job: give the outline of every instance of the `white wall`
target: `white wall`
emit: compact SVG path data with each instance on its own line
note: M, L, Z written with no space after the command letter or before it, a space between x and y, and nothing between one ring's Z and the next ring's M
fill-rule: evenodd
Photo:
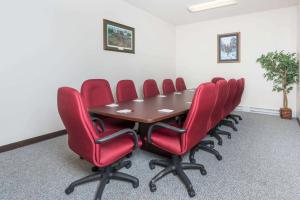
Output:
M120 0L26 0L11 0L0 2L0 56L0 89L1 93L0 104L0 146L62 129L63 127L57 111L56 102L56 96L57 88L61 86L70 86L79 89L82 82L89 78L105 78L109 80L114 92L117 80L129 78L134 80L139 89L145 79L153 78L159 81L166 77L175 77L175 27L155 17ZM136 54L117 53L103 50L102 39L102 18L119 22L134 27L136 31Z
M292 52L297 52L297 7L291 7L282 9L245 15L186 25L176 27L176 57L177 75L183 76L187 81L188 87L196 87L200 82L210 81L213 76L223 76L228 79L233 78L245 77L246 81L246 86L243 99L241 105L248 106L260 108L274 109L278 110L282 105L282 94L278 93L272 92L272 83L266 81L263 77L263 71L258 63L256 63L256 59L263 53L276 50L284 50ZM229 33L232 32L241 32L241 63L236 64L217 64L217 34ZM296 112L296 89L289 94L289 106Z

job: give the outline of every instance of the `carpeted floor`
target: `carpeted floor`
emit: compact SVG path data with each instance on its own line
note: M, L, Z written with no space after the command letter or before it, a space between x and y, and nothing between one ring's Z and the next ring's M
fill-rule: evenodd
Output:
M202 176L199 171L186 171L192 183L197 194L194 199L213 200L300 200L300 129L296 121L282 120L278 117L255 114L241 113L244 119L238 126L239 132L232 132L232 140L223 137L223 146L216 145L223 157L223 161L217 161L214 156L200 150L196 155L197 162L205 165L208 175ZM65 188L73 181L89 174L91 166L69 150L66 135L54 139L0 154L0 200L26 199L41 200L57 200L61 199L72 200L93 200L99 182L91 183L77 187L72 194L67 196L64 192ZM104 200L115 200L166 199L171 200L190 199L183 185L176 176L170 175L157 182L157 192L151 193L148 186L148 181L161 169L157 167L152 172L148 166L149 160L155 158L155 155L140 150L136 152L132 158L133 165L129 170L123 169L122 171L138 177L140 181L140 187L134 190L131 184L112 180L106 187L103 196Z

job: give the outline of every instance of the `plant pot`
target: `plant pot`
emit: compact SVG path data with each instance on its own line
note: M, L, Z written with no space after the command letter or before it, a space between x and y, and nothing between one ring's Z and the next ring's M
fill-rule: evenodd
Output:
M292 119L292 110L289 108L280 108L280 117L283 119Z

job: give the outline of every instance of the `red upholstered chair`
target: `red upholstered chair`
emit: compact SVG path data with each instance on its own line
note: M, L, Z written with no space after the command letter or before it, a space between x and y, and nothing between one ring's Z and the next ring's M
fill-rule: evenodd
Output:
M159 91L156 81L152 79L147 79L149 80L145 80L143 86L143 92L144 98L152 97L156 96L160 94Z
M218 87L219 88L218 93L216 104L216 105L212 114L211 118L211 122L210 127L211 127L210 132L209 134L217 139L219 145L222 145L222 137L221 139L220 135L227 135L227 136L230 140L231 136L231 133L226 131L220 130L218 127L219 122L223 119L222 113L223 115L223 109L226 102L229 94L229 90L228 85L226 80L219 80L216 84Z
M164 95L175 92L176 91L175 88L173 81L170 79L167 79L163 80L162 86L163 92Z
M240 104L244 89L244 82L245 82L244 78L240 78L242 79L237 80L237 87L236 96L235 94L234 102L232 106L233 106L232 109L233 110ZM233 115L232 113L227 116L232 119L238 124L238 123L237 119L242 120L242 117L240 115L234 114Z
M232 121L224 119L229 117L227 116L234 110L232 110L234 102L235 95L237 90L237 81L234 79L230 79L228 82L228 86L229 90L227 99L224 105L223 112L222 111L222 116L223 120L221 120L220 125L222 125L230 127L235 131L237 131L237 129Z
M181 128L164 123L159 122L151 126L149 129L147 137L147 141L159 148L172 154L171 160L151 160L149 165L152 170L157 165L165 167L162 171L157 174L149 183L150 189L153 193L156 189L155 183L164 176L170 173L176 174L182 181L187 188L189 196L195 196L195 192L189 179L183 170L190 169L198 169L204 176L206 173L204 166L200 164L190 163L182 163L182 156L188 152L193 148L206 136L211 114L215 105L217 93L217 89L214 83L208 83L202 84L196 90L191 107L186 120Z
M216 85L217 93L216 102L212 112L210 120L208 125L207 132L218 140L218 144L221 145L222 143L222 138L218 134L229 135L230 138L231 136L232 135L228 132L220 130L217 127L218 123L221 121L222 117L222 111L225 102L224 99L226 99L228 94L228 90L227 81L225 80L220 80L214 85ZM203 150L212 154L215 155L218 160L222 160L222 157L219 152L214 149L214 141L208 140L204 141L202 141L194 148L190 151L190 155L189 156L190 162L195 163L196 161L194 157L195 152L199 150Z
M84 103L87 109L114 103L113 95L112 94L110 85L108 81L104 79L92 79L84 81L84 82L81 87L81 96ZM101 119L103 122L102 129L129 128L133 128L135 123L123 120L120 120L103 116L93 115L92 119L95 120Z
M186 87L184 79L180 77L178 77L175 82L176 86L176 90L179 91L187 90L186 89Z
M138 98L135 86L133 81L131 80L122 80L117 83L117 85L116 94L118 102L130 101Z
M214 77L211 81L212 83L216 83L220 80L226 80L224 78L220 77Z
M138 138L136 133L131 129L124 129L108 130L104 132L98 133L93 124L82 102L80 93L72 88L64 87L58 89L57 104L59 113L68 134L68 143L71 150L92 164L100 168L100 170L93 174L78 180L70 184L68 188L65 191L66 195L72 193L75 187L82 184L98 180L100 183L95 199L100 200L104 189L110 179L116 179L131 182L134 188L138 187L139 183L138 179L132 176L122 173L116 171L124 167L128 168L132 165L130 161L121 161L122 158L131 153L134 149L138 147Z

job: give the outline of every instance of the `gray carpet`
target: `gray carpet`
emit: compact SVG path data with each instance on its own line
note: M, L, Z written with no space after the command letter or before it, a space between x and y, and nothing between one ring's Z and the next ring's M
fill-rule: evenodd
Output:
M214 156L200 150L196 155L197 162L204 164L208 172L207 176L201 176L199 171L186 171L192 183L197 194L193 199L214 200L275 200L295 200L300 199L300 131L296 121L280 120L279 117L245 113L241 113L244 119L238 126L239 131L232 134L232 140L224 139L223 145L215 148L223 155L223 161L217 161ZM68 149L65 135L54 139L0 154L0 200L26 199L45 200L63 199L70 200L93 200L98 182L91 183L77 187L71 195L67 196L64 192L69 183L90 173L90 164L80 159ZM102 198L107 200L170 199L176 200L183 199L190 199L183 185L176 176L170 175L157 182L157 190L154 194L149 191L148 182L160 169L159 167L152 171L148 167L149 160L155 158L155 155L142 151L137 151L132 158L133 166L129 170L123 169L122 171L138 177L140 181L140 187L134 190L130 184L113 180L107 185Z

